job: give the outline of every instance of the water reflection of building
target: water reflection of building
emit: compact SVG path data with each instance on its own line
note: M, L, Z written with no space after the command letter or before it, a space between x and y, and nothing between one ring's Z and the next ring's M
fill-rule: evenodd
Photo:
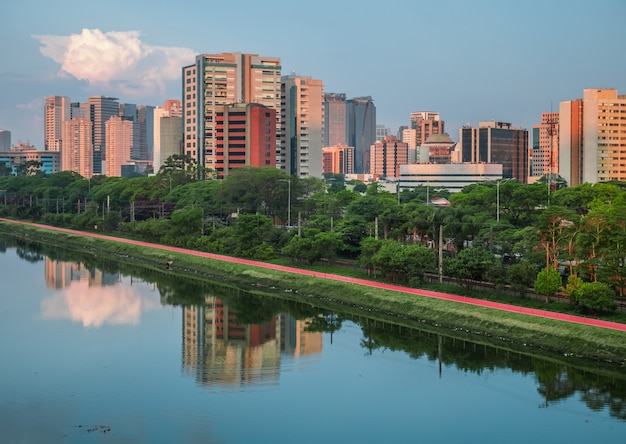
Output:
M305 322L293 319L289 314L282 314L274 317L270 322L263 324L244 325L238 322L237 317L221 299L207 295L204 306L183 307L183 367L186 372L193 375L203 384L211 384L229 386L237 386L255 384L272 384L278 381L280 368L281 350L286 354L297 356L320 353L322 348L322 334L304 332Z
M107 273L95 268L89 269L80 263L66 262L56 261L46 256L45 261L45 278L47 287L54 289L68 288L72 281L87 280L90 287L98 287L102 286L113 285L119 282L120 278L119 274Z
M289 314L279 314L280 336L280 344L282 352L297 357L308 355L321 354L323 345L323 334L320 332L306 332L307 320L298 320L294 318Z

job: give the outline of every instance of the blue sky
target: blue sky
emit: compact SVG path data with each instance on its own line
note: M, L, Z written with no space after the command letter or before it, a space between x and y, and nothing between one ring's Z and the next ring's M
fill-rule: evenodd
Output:
M122 103L161 105L165 99L180 98L180 67L193 63L195 54L238 51L282 58L283 75L294 72L322 80L326 92L344 92L350 97L372 96L377 109L377 121L396 131L400 125L407 125L411 111L438 111L446 124L446 131L457 141L460 126L493 119L529 129L540 120L541 111L558 110L559 102L581 97L584 88L614 88L626 95L626 0L567 1L553 0L515 2L483 0L388 0L384 2L331 0L313 2L240 0L236 2L138 0L133 2L112 0L102 2L21 0L0 5L0 128L12 131L12 143L28 141L43 150L43 101L47 95L67 95L74 101L85 101L91 95L117 96Z

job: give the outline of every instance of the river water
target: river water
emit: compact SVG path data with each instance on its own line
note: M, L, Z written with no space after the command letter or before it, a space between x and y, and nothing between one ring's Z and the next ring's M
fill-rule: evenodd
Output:
M201 283L117 264L104 258L94 258L0 238L0 350L2 374L0 385L0 443L339 443L343 442L382 443L553 443L626 442L626 369L602 368L586 371L559 358L544 359L484 346L432 332L412 330L256 295L212 283Z

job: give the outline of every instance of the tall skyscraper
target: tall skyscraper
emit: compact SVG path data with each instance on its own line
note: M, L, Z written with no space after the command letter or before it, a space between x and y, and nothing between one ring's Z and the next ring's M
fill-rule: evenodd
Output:
M370 96L357 97L347 101L348 145L355 147L355 174L370 173L370 147L376 140L376 109L373 100Z
M88 98L87 106L88 108L88 117L92 123L93 161L93 174L105 174L104 168L104 162L106 159L106 145L105 124L108 119L113 116L118 116L120 111L120 105L117 98L101 96L92 96Z
M514 178L521 183L527 183L529 171L529 137L527 129L515 129L509 122L480 122L478 129L470 126L465 126L460 129L461 157L461 163L489 163L502 164L503 168L502 173L504 178Z
M558 135L559 131L559 112L544 112L541 116L541 123L537 125L533 125L533 133L531 156L530 176L538 176L558 174L558 151L559 139Z
M128 117L112 116L105 122L106 134L107 157L106 160L106 173L108 177L118 176L122 176L122 166L130 164L134 144L136 140L135 133L136 123Z
M348 137L347 128L347 105L345 93L324 93L324 146L329 147L339 145L346 145Z
M86 178L91 178L93 174L93 156L92 129L93 125L90 119L82 117L78 117L62 121L62 140L64 141L61 153L61 171L74 171Z
M388 135L381 140L377 140L370 148L370 173L385 178L394 178L399 177L400 165L404 165L408 164L408 145L398 139L394 136Z
M257 103L280 110L281 67L279 58L261 56L254 54L235 53L205 54L196 56L195 64L183 67L182 71L183 91L183 134L184 152L196 160L200 166L213 169L216 167L216 154L215 149L217 138L215 127L215 117L218 107L235 103ZM277 112L276 130L280 127L279 112Z
M155 107L148 105L139 105L137 108L139 139L139 143L137 155L132 159L146 161L153 159L154 141L154 113Z
M60 152L62 149L62 122L65 120L70 120L72 116L70 98L63 96L49 96L45 98L44 109L44 150L49 151L55 151Z
M281 119L282 123L280 134L280 160L278 164L281 170L290 175L300 177L322 177L322 152L324 136L324 127L323 84L321 80L313 79L309 76L288 75L282 77L281 94Z
M584 183L594 183L613 180L626 181L626 115L626 95L618 95L617 89L584 89L582 99L561 102L559 112L559 173L571 187Z
M218 178L226 177L230 170L247 166L276 167L276 157L275 153L276 141L276 110L259 104L229 104L217 110L215 119L216 125L217 141L215 150L216 154L216 161L215 168Z

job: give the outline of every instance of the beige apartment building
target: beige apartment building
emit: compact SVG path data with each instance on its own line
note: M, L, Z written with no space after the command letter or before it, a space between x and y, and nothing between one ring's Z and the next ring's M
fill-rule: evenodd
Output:
M404 165L408 164L408 144L399 140L394 136L385 136L383 140L378 140L370 148L370 173L383 178L397 178L400 174L400 165Z
M321 80L313 79L309 76L288 75L282 77L281 94L281 120L283 124L280 129L280 151L277 165L281 170L290 175L302 178L307 177L322 177L323 171L322 161L323 157L322 151L324 138L324 88Z
M134 134L133 121L118 116L114 116L109 118L106 123L106 144L107 148L106 167L106 175L110 177L115 176L122 176L122 165L130 165L131 157L131 152L133 148L133 140Z
M595 183L613 180L626 181L626 95L619 95L616 89L584 89L582 98L570 101L561 102L559 112L559 173L571 187L584 183Z
M62 121L62 135L63 145L61 153L61 171L73 171L86 178L91 178L93 174L93 154L92 131L93 123L87 118L82 117Z
M225 105L237 103L258 103L279 110L281 90L281 71L280 58L230 52L217 54L203 54L196 56L195 64L183 67L182 71L183 93L182 107L183 113L183 153L188 154L197 161L199 165L214 170L216 163L216 151L217 137L215 119L217 110ZM277 112L276 130L280 127L280 112Z
M70 98L65 96L49 96L45 98L44 109L44 150L60 152L62 148L62 121L71 119L71 105Z
M558 166L559 152L559 112L544 112L541 116L541 123L533 126L533 136L531 156L530 175L536 177L543 176L549 174L551 177L559 172Z

